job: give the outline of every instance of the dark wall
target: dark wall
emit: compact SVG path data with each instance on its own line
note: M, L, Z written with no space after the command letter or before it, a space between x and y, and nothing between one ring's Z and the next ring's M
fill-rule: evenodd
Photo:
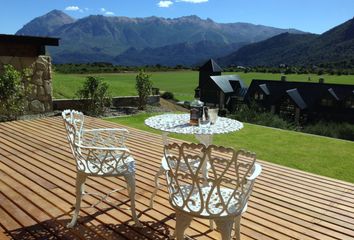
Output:
M27 57L34 57L45 54L45 48L44 46L15 43L1 43L0 46L0 56L8 56Z

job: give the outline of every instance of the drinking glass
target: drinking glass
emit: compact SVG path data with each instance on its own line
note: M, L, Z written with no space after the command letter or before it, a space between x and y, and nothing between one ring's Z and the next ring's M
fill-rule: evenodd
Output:
M212 125L216 123L218 117L218 113L219 109L217 108L210 108L208 111L209 114L210 124L212 124Z

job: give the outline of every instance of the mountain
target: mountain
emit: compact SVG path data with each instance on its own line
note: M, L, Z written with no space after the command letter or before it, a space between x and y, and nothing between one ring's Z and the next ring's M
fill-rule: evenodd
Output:
M252 66L261 65L276 66L280 64L297 65L303 65L327 63L336 63L348 61L354 62L354 18L339 25L320 35L310 34L294 34L286 33L278 35L263 41L245 46L225 57L219 59L220 65L239 65Z
M56 29L66 24L70 24L74 22L75 22L75 20L66 14L61 11L57 10L54 10L40 17L38 17L34 19L25 25L15 34L19 35L23 35L42 36L50 36L51 32Z
M154 65L159 64L167 66L175 66L179 64L185 66L191 66L202 62L206 59L211 58L217 58L223 56L239 48L246 43L222 44L218 44L214 42L205 40L200 42L194 43L181 43L169 45L157 48L145 48L141 50L138 50L134 48L130 48L115 58L114 59L115 62L120 65L133 65L137 66L148 65Z
M263 65L267 66L272 65L278 65L282 63L286 63L290 65L294 64L303 59L308 58L307 52L309 47L307 44L317 38L317 35L313 34L294 34L284 33L263 41L242 47L233 53L225 57L218 59L218 61L220 64L225 66L230 65L259 66Z
M188 49L188 46L194 46L199 42L212 43L216 48L220 49L219 45L223 47L227 45L226 49L233 51L238 48L232 48L236 45L239 46L245 43L251 43L263 40L284 32L299 33L303 32L293 29L282 29L246 23L217 23L210 19L202 19L194 15L172 19L168 18L151 17L143 18L113 17L107 17L99 15L93 15L80 19L74 20L61 11L55 10L54 11L33 20L22 28L15 34L26 35L42 35L56 37L60 37L60 46L49 48L54 62L76 62L99 61L106 61L114 63L122 61L120 55L127 56L127 50L135 48L138 54L145 57L148 53L152 54L150 59L154 59L161 55L160 51L164 50L169 52L163 53L170 56L170 64L180 64L177 60L173 62L171 57L176 55L176 50L174 46L180 48ZM195 59L198 61L204 57L209 58L213 55L218 55L219 50L215 51L199 48L199 51L194 51L192 47L191 50L197 55ZM165 63L159 60L160 64ZM133 61L132 64L137 65Z
M354 18L343 23L337 26L324 33L312 42L309 51L309 62L315 62L319 63L326 62L338 62L351 59L354 63Z

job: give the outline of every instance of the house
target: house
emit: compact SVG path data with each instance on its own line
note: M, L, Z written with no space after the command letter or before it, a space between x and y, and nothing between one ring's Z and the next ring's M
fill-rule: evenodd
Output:
M19 71L30 70L28 72L27 79L23 79L23 83L26 91L26 102L24 108L26 114L35 114L51 112L53 108L52 103L52 81L51 58L46 53L46 46L59 46L59 38L40 37L0 34L0 75L3 71L3 66L8 64L14 66Z
M41 55L46 55L46 50L45 46L59 46L59 38L44 37L30 36L14 35L4 34L0 34L0 56L26 57L37 57Z
M217 106L221 109L224 108L228 108L229 110L234 106L236 101L242 100L247 90L247 88L241 78L237 75L221 75L222 69L213 59L209 59L205 64L200 67L199 72L199 86L195 89L196 93L196 96L200 97L200 100L205 103L205 105L213 106Z
M253 80L250 85L244 99L246 103L255 102L262 107L274 113L278 114L285 119L292 120L299 123L311 121L325 120L332 121L345 121L354 123L354 85L320 83L304 82L297 82L270 80Z

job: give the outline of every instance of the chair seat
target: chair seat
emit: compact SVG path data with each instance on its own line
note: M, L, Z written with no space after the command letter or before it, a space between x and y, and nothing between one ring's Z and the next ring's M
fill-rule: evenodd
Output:
M89 175L102 176L121 176L127 174L131 174L135 173L135 161L133 157L129 156L124 160L117 161L120 157L120 155L116 155L115 158L111 157L112 158L107 158L104 154L96 155L95 160L85 160L77 162L78 171L84 172Z
M236 191L235 193L233 189L225 188L220 188L221 196L217 195L217 191L214 187L213 193L210 192L212 191L211 187L205 187L201 188L201 194L196 186L188 185L180 186L182 193L171 194L173 198L170 200L173 207L177 208L182 211L187 212L200 217L210 218L214 215L218 215L218 217L224 217L234 215L238 215L245 211L246 211L247 206L246 202L240 202L239 199L243 199L245 197L241 195L241 191ZM184 198L190 200L184 207L183 205L184 202L182 198L183 193ZM206 203L210 194L210 199L207 207L202 207L201 204L202 203L206 204ZM228 206L227 211L222 205L221 198L224 202L224 204ZM240 206L241 203L245 206ZM231 202L227 204L228 200ZM191 195L189 198L187 196ZM200 212L201 208L203 210Z

